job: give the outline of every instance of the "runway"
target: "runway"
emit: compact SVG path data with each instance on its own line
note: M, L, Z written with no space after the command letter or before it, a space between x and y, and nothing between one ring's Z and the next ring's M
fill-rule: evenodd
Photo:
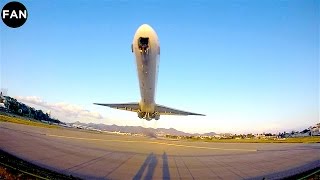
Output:
M9 123L0 122L0 148L18 157L40 166L66 174L71 174L86 179L261 179L264 177L271 179L285 177L320 166L320 144L295 144L279 143L275 144L249 143L214 143L179 141L160 139L152 139L145 137L138 137L88 132L72 129L58 128L45 128Z

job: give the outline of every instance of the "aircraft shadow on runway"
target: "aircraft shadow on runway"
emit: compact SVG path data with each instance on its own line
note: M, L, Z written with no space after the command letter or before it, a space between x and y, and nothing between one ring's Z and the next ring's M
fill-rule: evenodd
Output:
M136 174L133 178L133 180L138 180L142 179L142 177L146 169L147 169L146 175L145 175L144 179L152 179L156 167L158 163L158 160L156 155L152 153L150 153ZM164 152L162 156L163 163L163 167L162 171L163 175L163 179L170 179L170 175L168 163L167 154Z

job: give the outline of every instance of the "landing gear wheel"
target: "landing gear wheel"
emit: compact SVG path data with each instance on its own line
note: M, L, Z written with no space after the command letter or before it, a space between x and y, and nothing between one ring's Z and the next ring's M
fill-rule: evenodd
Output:
M144 117L144 113L142 112L137 112L139 118L142 119Z

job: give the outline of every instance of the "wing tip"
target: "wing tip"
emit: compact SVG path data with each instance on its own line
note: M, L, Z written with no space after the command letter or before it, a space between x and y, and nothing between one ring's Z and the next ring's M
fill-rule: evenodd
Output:
M186 116L190 115L199 116L207 116L204 114L194 113L192 112L184 111L168 107L162 105L156 104L156 109L160 114L167 115L181 115ZM168 111L169 113L169 114L167 113Z
M195 113L191 115L203 116L207 116L204 114L199 114Z

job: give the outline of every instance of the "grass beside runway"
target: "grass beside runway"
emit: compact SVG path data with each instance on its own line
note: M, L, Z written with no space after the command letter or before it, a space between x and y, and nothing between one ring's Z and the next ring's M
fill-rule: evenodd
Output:
M320 143L320 136L310 136L306 137L299 137L280 139L219 139L205 140L201 140L205 142L209 142L228 143ZM202 141L200 140L189 140L192 141Z
M247 139L218 139L214 138L210 139L183 139L181 140L198 142L225 143L320 143L320 136L309 136L307 137L297 137L293 138L277 139L253 139L255 138ZM14 115L9 116L8 114L4 114L0 113L0 122L7 122L21 124L40 127L49 128L60 128L58 127L60 126L47 124L37 121L30 120L25 118ZM85 131L91 133L96 133L93 131ZM175 138L167 138L170 139L177 139Z
M31 120L16 116L17 115L11 115L11 116L3 114L0 114L0 122L8 122L12 123L28 125L40 127L51 128L59 128L59 126L55 125L46 124L38 121L35 121Z

